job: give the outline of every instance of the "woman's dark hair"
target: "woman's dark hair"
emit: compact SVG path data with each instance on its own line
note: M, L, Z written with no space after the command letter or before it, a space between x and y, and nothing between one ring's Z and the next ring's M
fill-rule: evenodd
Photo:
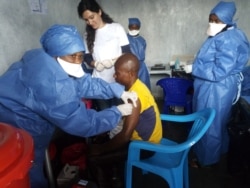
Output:
M83 12L87 10L98 13L100 11L102 12L101 17L104 23L110 23L114 22L112 18L107 14L106 14L98 3L94 0L81 0L79 4L78 5L78 14L79 18L83 19L82 16ZM90 53L94 52L93 51L95 36L95 29L94 29L89 25L87 23L86 27L87 37L87 45Z

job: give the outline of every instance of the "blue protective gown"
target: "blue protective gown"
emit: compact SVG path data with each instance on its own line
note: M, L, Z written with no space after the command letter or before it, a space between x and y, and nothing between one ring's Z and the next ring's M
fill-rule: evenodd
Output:
M135 55L136 55L140 63L140 68L138 74L139 79L151 90L150 77L147 67L145 63L145 59L146 43L145 39L141 36L140 35L136 36L132 36L128 34L128 36L127 34L129 40L131 52Z
M241 94L243 96L250 96L250 66L246 66L243 70L242 73L244 77L244 79L242 83L242 87Z
M219 161L221 154L227 152L229 140L227 129L227 124L229 120L232 105L238 93L238 87L241 84L240 73L249 60L249 44L248 40L242 31L236 28L232 28L220 33L213 37L209 37L202 46L197 55L194 61L192 73L194 77L194 92L193 105L194 111L198 111L208 107L214 108L216 111L216 116L211 126L201 140L194 146L194 150L197 156L199 162L203 165L208 165L213 164Z
M8 123L16 127L21 128L29 132L32 136L34 140L35 150L35 157L34 164L31 170L31 180L32 188L47 188L48 186L43 175L43 165L45 153L45 148L47 148L56 126L68 133L74 135L85 137L98 134L112 129L117 125L121 118L121 114L116 107L114 107L98 112L90 109L86 110L85 104L81 102L81 98L103 98L107 99L111 97L120 97L124 90L123 86L116 83L112 84L108 84L101 79L96 79L87 74L80 78L69 77L56 60L43 51L43 49L35 49L25 53L21 60L13 64L0 78L0 121Z

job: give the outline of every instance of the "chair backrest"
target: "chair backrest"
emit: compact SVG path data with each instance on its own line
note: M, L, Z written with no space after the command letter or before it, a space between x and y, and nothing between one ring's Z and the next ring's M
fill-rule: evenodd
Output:
M188 79L182 78L163 78L159 80L158 80L156 84L157 85L161 86L163 88L164 98L165 102L166 100L170 102L176 102L185 103L187 99L187 95L190 89L191 90L193 87L193 81Z
M161 120L165 121L180 122L184 122L182 123L189 122L193 122L193 124L188 135L188 136L187 140L181 143L174 147L172 152L178 152L186 150L190 148L202 138L202 137L206 132L212 123L215 117L216 112L214 109L210 108L206 108L206 109L190 114L186 115L175 115L161 114Z

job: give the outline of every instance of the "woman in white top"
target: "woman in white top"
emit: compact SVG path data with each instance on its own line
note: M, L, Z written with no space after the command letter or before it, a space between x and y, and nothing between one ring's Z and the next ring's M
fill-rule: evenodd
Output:
M113 19L107 14L103 10L98 3L94 0L81 0L78 6L78 14L81 19L85 20L86 24L86 36L87 50L84 59L86 63L94 68L92 75L95 77L101 78L106 81L110 83L115 81L113 77L114 71L114 64L117 58L123 53L127 52L131 52L128 39L126 33L125 29L118 23L114 23ZM113 100L105 101L105 102L98 100L97 102L97 106L100 110L115 104L117 102Z

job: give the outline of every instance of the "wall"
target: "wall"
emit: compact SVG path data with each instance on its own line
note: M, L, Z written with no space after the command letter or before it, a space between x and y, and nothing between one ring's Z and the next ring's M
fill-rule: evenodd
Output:
M115 21L120 22L127 30L127 19L130 17L139 17L142 22L141 34L146 38L148 44L146 61L149 65L157 63L166 63L170 61L172 55L177 54L195 54L204 40L206 36L205 32L207 28L208 16L210 11L218 1L214 0L153 0L98 0L104 9ZM47 0L48 10L47 14L31 14L29 6L28 0L0 0L0 23L1 27L0 34L0 55L1 59L0 70L1 75L9 66L13 62L20 59L23 53L28 49L40 47L39 40L42 33L50 26L55 23L66 24L72 24L78 27L79 31L83 33L85 25L83 21L78 18L77 11L77 6L80 0ZM238 26L244 30L250 39L250 25L248 20L250 12L250 0L236 0L237 10ZM41 2L46 0L39 0Z
M196 54L199 48L206 37L206 31L208 24L208 16L210 11L218 2L218 0L143 0L99 0L100 3L105 12L109 14L114 20L121 23L127 31L128 19L130 17L139 17L142 23L141 31L141 35L143 35L147 41L147 64L165 63L169 62L173 54L189 54L193 55ZM248 20L250 12L250 0L235 0L237 8L237 12L234 18L238 18L238 27L243 29L250 40L250 25Z
M78 18L77 7L79 0L45 0L47 3L47 14L36 14L32 13L29 4L29 0L0 0L0 23L1 27L0 34L0 55L1 59L0 68L0 75L8 68L11 63L20 59L23 53L27 50L40 47L40 43L39 41L40 37L45 30L53 24L57 23L60 24L71 24L77 26L77 27L81 33L84 31L84 22ZM37 2L41 2L44 0L37 0Z

